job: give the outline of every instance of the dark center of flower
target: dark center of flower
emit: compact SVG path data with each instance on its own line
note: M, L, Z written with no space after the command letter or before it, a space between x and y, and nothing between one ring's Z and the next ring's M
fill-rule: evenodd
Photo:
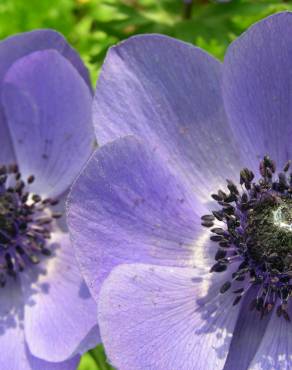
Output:
M61 214L51 212L50 207L57 204L58 200L48 199L43 199L38 195L29 192L29 186L34 180L34 176L29 176L26 182L22 180L21 175L16 164L6 166L4 165L0 166L0 286L4 287L8 277L15 277L17 273L23 271L25 268L39 263L43 256L50 256L51 252L47 240L51 237L53 219L61 216Z
M254 174L247 167L240 172L240 179L241 191L232 181L227 180L228 193L220 190L216 194L212 194L212 198L218 202L220 209L212 212L212 215L202 215L202 226L210 227L213 234L210 239L218 244L218 250L215 257L216 263L211 267L211 272L224 272L230 264L237 262L238 266L230 281L225 282L219 292L224 293L232 287L233 280L242 282L242 288L233 291L236 295L233 304L237 305L252 284L258 287L258 295L250 304L251 310L256 309L260 312L261 317L269 313L278 302L277 314L290 321L287 309L288 301L292 294L292 174L288 175L290 160L275 179L275 163L267 155L260 163L259 169L261 176L258 182L254 182ZM215 223L225 223L224 227Z
M281 272L289 270L292 262L292 222L291 218L292 214L292 200L289 198L273 195L257 203L248 213L245 227L246 241L250 255L256 262L261 263L264 256L269 256L269 267L271 270L275 269Z

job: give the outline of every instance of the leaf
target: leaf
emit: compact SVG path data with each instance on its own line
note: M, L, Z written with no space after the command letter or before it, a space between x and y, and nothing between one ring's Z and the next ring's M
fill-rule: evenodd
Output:
M114 370L114 368L109 365L106 360L106 356L102 345L98 345L96 348L91 350L87 353L83 355L81 361L79 365L78 370Z
M92 356L99 367L97 368L100 370L114 370L114 368L107 363L106 358L106 357L103 346L101 344L94 349L90 351L91 356Z
M79 365L78 370L100 370L100 368L96 362L95 361L93 357L88 353L87 353L83 355Z

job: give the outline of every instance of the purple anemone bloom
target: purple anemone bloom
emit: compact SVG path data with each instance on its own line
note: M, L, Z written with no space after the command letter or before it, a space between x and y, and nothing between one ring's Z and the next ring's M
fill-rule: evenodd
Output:
M0 343L1 349L0 368L12 370L67 370L76 368L81 353L98 343L99 334L97 329L96 306L80 274L63 218L65 195L74 178L80 171L93 149L94 139L91 114L92 94L87 71L77 54L58 33L48 30L41 30L10 37L0 43L0 138L1 142L0 155Z
M102 339L110 362L120 370L200 370L291 369L292 267L292 190L290 169L292 126L292 14L287 12L270 17L255 25L230 45L223 64L198 48L164 36L152 35L134 37L111 49L108 54L97 85L94 107L95 132L102 146L95 153L75 183L69 196L68 223L79 262L86 281L98 304L98 318Z

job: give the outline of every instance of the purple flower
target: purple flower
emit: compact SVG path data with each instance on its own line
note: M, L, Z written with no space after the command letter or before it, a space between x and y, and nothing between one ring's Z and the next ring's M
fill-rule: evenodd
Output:
M74 246L86 281L98 304L98 317L102 338L109 359L119 370L280 369L289 369L291 365L291 282L292 260L291 223L292 217L291 178L288 159L292 157L291 141L292 135L292 14L287 12L270 17L252 27L229 47L223 65L202 50L167 37L157 35L137 36L109 50L97 87L94 106L95 130L102 146L92 157L84 171L74 184L69 200L68 222Z
M95 345L98 341L96 306L80 274L62 215L64 211L64 198L67 190L92 151L93 139L91 116L92 95L87 71L77 54L58 33L48 30L40 30L11 37L0 43L0 90L1 94L0 117L0 271L0 368L12 370L40 370L75 369L82 352Z

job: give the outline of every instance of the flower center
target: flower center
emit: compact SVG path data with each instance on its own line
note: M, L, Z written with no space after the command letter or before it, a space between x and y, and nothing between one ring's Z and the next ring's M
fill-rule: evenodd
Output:
M218 244L218 250L215 257L216 263L211 267L211 272L221 272L226 270L230 264L237 262L239 266L232 275L231 281L225 282L219 292L224 293L231 288L233 281L242 281L242 287L234 292L236 294L233 304L237 304L252 285L258 286L258 295L250 304L251 310L256 309L260 312L261 316L268 314L278 302L277 314L290 321L287 309L288 300L292 295L292 286L291 282L292 274L292 174L287 175L290 165L290 160L275 179L275 163L266 155L261 162L259 168L261 176L258 182L254 182L254 174L247 167L240 172L240 179L241 191L232 181L227 180L228 194L220 189L216 194L212 194L212 198L218 202L220 209L212 212L212 215L202 215L202 226L210 227L213 234L210 239ZM222 228L220 224L225 224Z
M61 216L61 214L51 212L50 207L57 204L58 200L48 199L42 199L39 195L30 193L28 189L30 184L34 181L34 175L29 176L26 182L22 180L21 175L16 164L7 166L4 165L0 166L0 286L5 286L8 277L15 277L17 273L23 271L25 268L39 263L43 256L50 256L51 252L47 240L51 237L53 219Z
M261 263L266 259L269 259L269 269L276 269L280 272L284 272L290 270L290 263L289 258L290 254L292 259L292 233L291 229L292 203L292 199L276 195L272 195L257 203L252 210L249 211L245 228L245 232L248 248L250 255L256 262Z
M287 199L286 202L287 203L282 206L277 208L273 213L273 217L274 225L275 225L284 229L288 231L292 231L292 201Z

